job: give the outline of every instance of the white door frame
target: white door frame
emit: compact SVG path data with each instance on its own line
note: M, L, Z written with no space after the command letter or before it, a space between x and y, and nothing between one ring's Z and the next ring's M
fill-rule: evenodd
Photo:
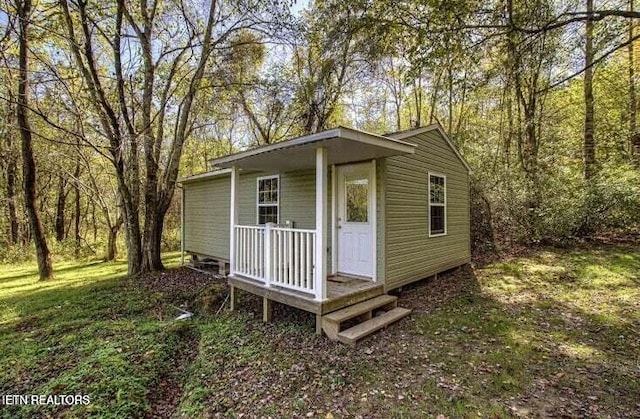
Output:
M377 195L377 183L376 160L374 159L369 161L370 192L371 206L372 207L370 212L372 239L372 273L371 280L377 283L377 269L378 265L377 254L377 241L378 243L377 232L378 228L377 223L377 212L378 208ZM331 227L332 231L331 244L331 274L334 275L338 273L338 212L338 190L340 189L338 183L338 167L335 165L331 165L331 191L332 195L331 206ZM361 164L365 164L368 162L357 162L345 164L339 166L345 166Z

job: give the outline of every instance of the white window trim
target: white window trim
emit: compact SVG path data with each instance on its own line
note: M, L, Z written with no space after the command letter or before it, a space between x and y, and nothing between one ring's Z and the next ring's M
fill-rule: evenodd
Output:
M428 221L429 237L438 237L447 235L447 192L448 186L447 179L446 175L440 173L434 172L428 172L427 176L428 188L428 193L427 197L428 205ZM444 179L444 204L431 204L431 176L435 176L440 177ZM444 232L432 234L431 229L432 229L431 222L431 206L440 206L444 207Z
M279 205L281 197L280 196L280 175L271 175L267 176L257 177L256 182L256 225L260 225L259 222L259 207L277 207L277 224L281 223L280 222L280 205ZM277 179L278 181L277 193L278 199L276 204L260 204L259 199L259 185L261 180L266 180L269 179Z

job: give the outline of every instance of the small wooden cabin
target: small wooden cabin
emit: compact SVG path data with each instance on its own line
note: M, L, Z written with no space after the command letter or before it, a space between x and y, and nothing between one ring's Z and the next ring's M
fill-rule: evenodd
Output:
M438 124L382 136L342 127L214 159L211 164L215 171L181 179L183 206L182 251L196 258L213 260L228 270L228 279L232 292L232 308L238 289L262 296L264 300L264 320L270 320L271 300L286 304L317 314L317 331L323 329L332 338L349 342L408 313L396 307L388 291L470 262L469 167ZM340 331L340 323L357 316L363 317L366 325L350 335ZM378 306L387 309L381 319L370 318Z

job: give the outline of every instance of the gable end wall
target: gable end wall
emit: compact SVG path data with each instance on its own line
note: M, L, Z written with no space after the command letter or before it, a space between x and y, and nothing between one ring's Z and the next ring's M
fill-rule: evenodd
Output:
M403 139L404 141L418 145L414 154L387 158L385 164L386 173L385 190L386 206L385 211L386 289L393 289L466 263L470 262L469 205L469 178L468 171L445 140L437 131L433 130ZM446 175L446 191L447 207L446 212L447 232L445 236L429 237L428 178L429 171Z

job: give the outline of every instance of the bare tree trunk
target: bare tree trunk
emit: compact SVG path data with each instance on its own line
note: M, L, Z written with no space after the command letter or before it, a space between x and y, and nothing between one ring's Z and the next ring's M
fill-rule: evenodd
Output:
M79 257L81 245L81 235L80 231L81 223L81 200L80 189L78 186L77 180L80 175L80 167L79 163L76 167L74 174L74 179L75 179L73 188L74 190L74 254L76 258Z
M116 259L118 253L117 250L117 235L124 221L122 217L123 216L119 216L114 226L109 226L108 234L108 238L107 249L105 257L105 261L112 261Z
M629 19L628 40L629 40L628 51L629 92L629 122L630 154L639 166L640 164L640 133L637 129L637 105L636 86L635 65L634 42L632 41L634 36L634 19ZM634 12L634 0L629 0L629 11Z
M401 100L397 95L394 99L394 103L396 118L396 129L398 132L401 131Z
M9 236L11 244L17 244L19 239L19 224L17 216L16 203L17 199L16 188L16 175L17 167L15 159L12 159L8 164L6 171L7 182L6 187L10 232Z
M17 167L17 160L16 151L14 146L13 129L15 114L13 106L13 96L11 91L9 91L9 96L11 100L7 103L7 122L5 130L6 134L7 155L6 164L6 183L7 205L9 220L9 240L10 244L17 244L19 239L19 225L16 207L17 198L16 189Z
M66 193L65 189L66 185L66 181L62 175L59 175L58 188L55 223L56 241L61 242L65 239L65 219L66 197Z
M53 268L50 253L37 208L36 183L36 166L32 146L32 135L28 117L28 61L29 39L27 33L32 5L31 0L16 1L19 21L19 71L17 119L22 141L23 175L23 182L26 210L30 223L36 249L40 280L53 279Z
M414 127L420 127L422 122L421 123L422 101L422 77L420 74L414 82L414 101L416 116L414 123Z
M112 43L117 84L118 107L121 109L125 127L123 127L115 106L111 103L102 84L93 50L92 22L87 13L87 1L71 3L77 8L72 13L67 0L59 0L59 4L62 14L71 52L88 90L102 129L109 142L109 151L115 171L123 214L126 228L128 265L128 274L132 276L140 275L142 268L142 237L139 220L139 185L140 181L135 130L127 109L124 92L124 80L122 76L121 55L121 27L125 1L117 1L116 29ZM73 16L77 13L80 36L76 35L76 24Z
M595 143L594 132L594 115L593 82L593 22L587 19L586 25L585 63L584 84L585 112L584 135L583 157L584 161L584 178L588 180L592 178L596 171ZM593 0L587 0L587 13L592 13L593 9Z
M442 78L442 70L440 70L434 83L433 90L431 96L430 105L429 124L433 124L436 119L436 110L437 100L439 95L441 76Z
M453 119L453 106L454 108L453 99L453 70L452 68L453 64L450 60L447 70L448 80L448 112L447 135L452 135Z
M218 6L216 1L212 1L209 7L208 19L204 33L201 55L191 80L179 113L173 141L170 148L166 165L160 181L156 178L154 186L160 184L155 193L154 201L157 205L152 207L145 201L145 232L142 256L142 270L155 271L164 269L161 258L161 241L165 217L174 195L179 169L179 165L184 145L187 140L189 129L189 119L192 107L205 72L205 67L212 50L211 40L215 23L215 14ZM160 160L160 144L164 140L162 120L158 124L158 132L155 137L156 145L153 156L146 155L145 159L154 158ZM346 69L342 69L340 83L344 78Z

